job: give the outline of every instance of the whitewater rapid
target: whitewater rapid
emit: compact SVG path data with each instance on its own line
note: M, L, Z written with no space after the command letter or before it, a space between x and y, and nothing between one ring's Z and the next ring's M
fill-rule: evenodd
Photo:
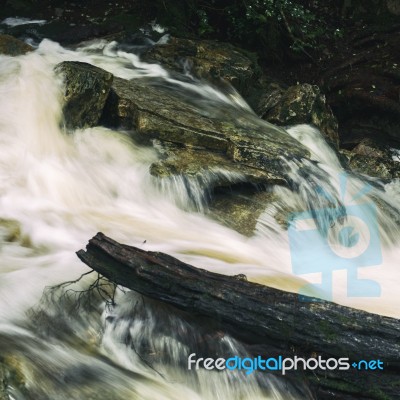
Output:
M187 206L183 208L185 187L164 188L149 173L149 167L158 158L155 150L135 143L127 132L120 132L101 127L65 132L61 124L62 80L54 74L54 66L61 61L84 61L98 66L123 79L158 78L206 97L217 104L226 103L245 111L248 107L239 95L222 92L210 85L196 81L184 82L172 77L160 66L143 63L136 55L117 50L116 44L99 41L73 51L45 39L34 52L17 57L0 56L0 257L1 261L0 300L0 352L13 350L24 358L29 387L43 399L84 399L87 382L81 383L74 374L68 381L58 379L61 372L78 364L98 375L93 385L98 391L107 390L116 398L161 399L295 399L296 395L282 389L272 378L264 382L268 395L256 379L200 372L191 377L177 368L157 367L163 369L163 378L147 366L119 338L125 331L145 335L166 351L188 353L188 346L173 340L167 346L150 325L144 334L141 320L125 319L126 326L106 324L101 306L86 322L67 319L78 337L98 343L93 354L63 340L43 338L30 328L29 310L39 304L44 287L75 279L88 270L75 255L98 230L118 241L151 250L165 252L196 266L229 275L244 274L251 280L287 290L297 291L306 282L318 283L319 273L299 276L293 273L288 233L272 216L273 209L268 207L259 219L253 238L245 237ZM400 301L398 295L400 272L398 267L400 228L384 210L378 209L383 263L358 269L359 277L377 281L382 289L379 297L348 298L346 270L333 272L333 300L342 304L393 317L400 317ZM342 168L335 154L316 129L305 125L291 128L287 131L309 149L330 183L340 196ZM396 214L400 209L400 183L392 182L385 185L378 182L369 194L390 204ZM305 209L307 205L307 192L294 193L287 188L277 187L273 189L281 199L280 208ZM353 195L362 190L367 182L355 177L348 177L344 203L353 201ZM121 308L112 312L125 315L133 300L120 293ZM304 179L296 175L296 165L288 162L294 181ZM224 346L241 346L226 337ZM17 399L30 398L16 390L13 395ZM146 318L154 323L157 314ZM307 189L307 181L298 183ZM88 276L81 287L92 279Z

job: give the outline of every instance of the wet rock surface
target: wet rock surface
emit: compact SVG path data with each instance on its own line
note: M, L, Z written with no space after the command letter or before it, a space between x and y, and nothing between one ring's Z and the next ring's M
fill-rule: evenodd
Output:
M199 148L193 148L166 142L162 143L158 142L156 146L162 159L158 162L152 165L150 171L152 175L161 178L167 178L179 175L206 181L210 188L231 186L233 183L244 182L250 183L254 185L260 185L270 183L284 184L286 182L282 178L266 171L238 164L227 158L223 153L217 152L212 152Z
M382 181L387 182L400 177L400 162L393 160L395 154L391 148L384 143L375 141L371 139L364 139L351 151L342 151L346 158L350 169L355 172L372 177L381 179Z
M230 83L244 95L248 92L249 85L253 83L259 73L259 68L257 64L245 54L243 50L239 49L228 43L222 43L214 41L182 39L171 37L167 43L155 46L150 49L143 55L143 59L147 62L160 64L166 68L174 71L190 73L199 78L215 80L222 79Z
M346 37L321 47L321 60L313 63L295 63L285 60L273 65L268 62L270 55L263 55L264 68L290 86L299 81L317 84L327 96L327 100L339 122L341 147L350 149L366 137L382 137L399 141L400 124L399 89L399 29L392 18L377 31L374 26L362 25L360 21L346 32ZM7 0L0 11L0 18L19 16L46 20L44 25L32 24L12 27L0 24L0 31L21 38L33 38L37 44L44 36L68 45L90 39L102 37L130 42L134 33L154 18L151 13L152 6L147 3L125 0L114 3L108 1L68 2L60 0L39 0L35 2L27 0ZM178 71L191 67L192 72L196 75L225 79L233 84L247 100L251 85L258 85L257 77L260 69L247 52L225 43L207 40L195 40L191 38L172 38L168 44L153 47L144 56L147 60L158 62L170 69ZM322 130L333 144L337 143L335 123L329 118L324 120L315 115L311 118L302 119L299 123L313 123ZM332 1L322 5L312 5L313 10L323 14L334 13L336 18L349 16L347 11L353 7L348 4L337 7ZM380 24L387 13L397 16L399 7L396 0L388 0L377 7L384 13L378 17ZM358 16L376 19L375 4L371 9L367 6L357 7ZM270 105L278 98L275 92L265 102ZM275 112L276 123L291 124L278 121L283 118L281 113ZM279 107L275 101L274 108Z
M345 165L355 172L380 179L386 182L399 177L399 163L392 160L392 153L388 148L388 138L395 141L398 129L397 111L398 77L394 39L384 34L359 39L360 55L331 68L317 86L309 84L286 85L262 75L255 59L250 54L227 43L171 37L167 43L165 37L157 45L150 39L151 23L139 34L129 34L125 25L135 26L127 4L120 4L121 8L104 16L97 14L90 17L88 9L80 14L80 4L70 8L61 6L54 9L49 23L42 25L32 24L7 28L22 37L28 33L38 39L46 36L58 39L63 43L75 43L84 39L112 34L109 39L118 38L120 50L127 51L140 51L143 60L160 64L181 79L181 73L189 73L198 78L212 81L220 89L224 81L232 85L248 100L253 97L251 105L264 120L280 126L308 123L317 126L334 147L339 147L338 123L322 92L328 93L328 98L341 120L348 118L356 111L354 120L340 127L342 154ZM150 173L160 178L179 176L197 179L206 179L211 189L224 188L243 183L262 187L275 184L286 184L285 172L281 162L282 158L307 158L309 153L282 130L267 124L263 125L257 118L242 118L242 111L222 107L218 109L196 107L189 97L199 99L196 95L177 91L164 83L144 79L131 81L115 78L112 85L112 74L84 63L63 63L56 68L64 74L66 84L64 114L67 128L72 129L98 125L121 126L134 131L144 141L159 140L163 148L160 161L152 165ZM228 195L218 195L219 209L224 208L223 204L246 225L246 218L239 218L239 210L253 209L258 200L246 193L236 197L232 192L232 205L228 206ZM377 50L385 59L374 67L370 49L372 40L379 44L384 39L389 39ZM31 50L29 46L9 36L1 35L7 39L11 38L17 49L15 55ZM365 67L379 75L379 87L374 83L369 87L371 75L365 75ZM379 137L383 145L369 142L364 137ZM249 233L253 228L241 228L238 223L235 229ZM385 121L381 133L376 130L383 117ZM78 23L72 24L72 14ZM393 55L386 58L390 49ZM229 95L236 96L233 89Z
M357 154L351 154L350 157L349 164L352 170L359 173L372 177L378 178L386 182L395 179L400 178L400 163L384 158L376 157L372 158L370 157Z
M109 93L113 78L113 75L101 69L89 64L80 62L62 62L55 67L56 72L62 75L64 80L64 102L63 111L65 123L68 129L72 129L90 127L98 125L105 103Z
M353 154L363 156L367 156L373 158L383 158L391 160L393 156L393 151L386 144L372 139L366 138L359 143L352 151Z
M258 114L264 119L274 124L284 126L300 124L312 124L319 128L329 142L337 148L339 144L338 127L338 123L326 101L325 97L317 86L308 84L301 84L292 86L285 90L278 85L272 85L269 90L262 97L258 106Z
M197 158L197 148L210 150L219 154L212 157L222 157L226 165L235 163L246 171L250 168L262 171L255 173L272 182L285 180L285 176L282 166L282 158L301 158L308 157L308 152L300 143L293 139L283 130L260 120L256 116L252 117L248 112L235 109L230 106L213 107L199 109L195 104L190 102L190 97L181 96L175 91L171 91L167 87L157 86L143 79L128 81L115 77L111 92L103 114L108 116L108 123L124 126L135 129L137 133L143 137L154 138L192 148ZM179 166L170 164L170 168L178 168L188 169L188 164ZM160 169L154 168L153 173L163 174ZM187 161L191 156L183 156ZM204 152L198 154L204 157Z
M255 231L258 219L265 210L268 205L278 200L278 196L271 192L267 191L252 192L248 190L242 190L238 187L230 192L222 191L216 193L210 205L208 213L212 218L246 236L252 236Z
M12 36L8 35L0 34L0 54L3 54L11 56L17 56L25 54L33 50L31 46L22 41L17 39Z

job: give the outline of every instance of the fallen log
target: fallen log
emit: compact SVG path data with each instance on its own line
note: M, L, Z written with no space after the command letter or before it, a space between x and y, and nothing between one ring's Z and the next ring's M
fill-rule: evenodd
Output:
M297 372L299 379L307 381L318 399L400 399L400 320L373 314L313 298L299 299L298 294L286 292L247 281L243 276L227 276L196 268L164 253L148 252L138 248L118 243L99 232L89 242L85 250L77 251L78 257L91 268L111 281L149 297L164 302L188 313L211 318L219 323L223 329L253 349L254 355L279 354L285 357L341 358L348 357L350 362L380 360L385 369L370 368L363 364L360 371L354 366L347 370L318 370Z

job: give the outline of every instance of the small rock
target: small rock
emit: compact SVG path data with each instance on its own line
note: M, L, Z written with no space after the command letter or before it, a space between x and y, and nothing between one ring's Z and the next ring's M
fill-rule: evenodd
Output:
M384 145L385 144L380 144L374 140L370 138L366 138L359 143L352 151L352 154L357 154L361 156L366 156L374 158L386 158L390 161L392 157L392 153L389 147Z
M350 158L349 164L351 169L356 172L373 177L378 178L385 182L395 179L400 178L400 163L381 157L372 157L364 155L357 154L353 154Z
M235 190L233 191L226 191L216 194L212 200L209 209L209 215L221 223L235 230L243 235L250 237L254 234L258 219L265 210L267 206L277 201L278 197L273 193L266 191L251 193L241 190L242 191Z
M246 281L248 280L246 275L244 274L239 274L232 276L237 280L242 281Z
M22 41L17 39L12 36L8 35L0 34L0 54L3 54L11 56L17 56L25 54L29 52L33 51L33 48L29 45Z
M389 146L384 143L369 138L363 140L351 151L343 149L339 152L346 160L347 167L355 172L366 175L370 177L378 178L385 182L398 178L400 178L400 163L393 160L393 152Z
M21 232L21 227L19 222L15 220L12 220L0 218L0 236L1 236L3 240L10 242L18 241L18 240L22 239Z

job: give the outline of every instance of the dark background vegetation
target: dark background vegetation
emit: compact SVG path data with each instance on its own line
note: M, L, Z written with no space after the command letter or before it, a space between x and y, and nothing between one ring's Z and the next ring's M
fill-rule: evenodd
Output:
M141 27L153 20L166 27L173 36L195 39L207 39L228 42L245 50L257 61L266 76L284 85L293 85L299 82L319 85L338 119L342 146L350 149L364 137L387 138L400 137L400 121L400 0L153 0L101 0L97 1L29 0L5 0L5 6L0 8L0 18L15 16L46 19L51 22L37 28L38 39L47 37L66 45L96 37L110 37L118 40L131 39ZM24 27L17 27L10 34L23 39Z
M138 27L152 20L167 27L174 36L226 41L256 53L262 65L278 65L285 63L283 76L292 77L292 81L301 80L311 81L327 60L339 53L347 55L347 51L351 46L355 32L366 34L390 30L399 25L400 0L194 0L157 0L153 1L135 0L100 1L26 0L5 0L5 7L0 8L0 17L22 16L55 20L48 29L50 36L59 30L62 23L72 23L80 26L79 38L84 30L88 36L91 31L95 36L120 31L136 31ZM76 36L76 26L71 35L71 40ZM290 63L296 62L296 68L293 72ZM303 76L305 63L308 76Z
M162 25L169 27L170 32L178 36L187 36L227 41L257 51L261 58L282 57L288 54L288 48L295 53L303 53L321 50L333 41L340 41L354 29L363 29L367 31L384 30L399 23L400 5L399 0L210 0L157 0L153 1L135 0L100 1L26 0L5 0L5 6L0 9L0 15L4 17L15 15L50 19L56 16L65 21L72 20L76 23L94 22L121 28L131 28L155 19Z

